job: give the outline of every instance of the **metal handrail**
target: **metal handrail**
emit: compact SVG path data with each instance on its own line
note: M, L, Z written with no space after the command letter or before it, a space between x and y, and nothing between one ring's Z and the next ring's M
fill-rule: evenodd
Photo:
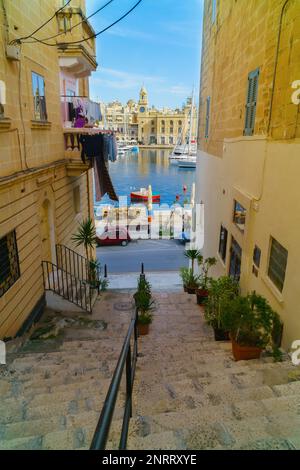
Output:
M132 414L132 392L135 375L135 371L138 354L138 335L137 331L138 309L136 309L128 330L112 380L108 391L106 397L97 426L91 443L90 450L105 450L108 438L115 407L124 370L126 363L126 397L121 435L119 445L119 450L126 450L129 424ZM133 355L131 349L131 341L132 333L134 336Z
M61 244L56 244L56 253L57 265L66 271L71 273L77 278L83 281L90 283L89 276L89 263L88 259L70 248L66 246ZM97 269L97 274L99 280L100 278L100 271L101 270Z
M91 313L92 311L92 290L90 285L86 281L78 279L74 275L49 261L42 261L42 270L44 286L44 289L55 293L72 303ZM76 295L74 297L74 290L69 286L69 281L71 281L75 290ZM59 274L60 271L62 273L62 277L56 276L55 273Z

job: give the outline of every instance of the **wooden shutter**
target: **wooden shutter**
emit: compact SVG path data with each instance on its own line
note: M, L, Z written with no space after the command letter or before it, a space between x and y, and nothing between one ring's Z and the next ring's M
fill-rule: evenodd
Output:
M245 125L244 134L249 136L254 134L256 109L257 101L258 89L259 69L257 69L250 73L248 77L248 88L246 101L245 120Z

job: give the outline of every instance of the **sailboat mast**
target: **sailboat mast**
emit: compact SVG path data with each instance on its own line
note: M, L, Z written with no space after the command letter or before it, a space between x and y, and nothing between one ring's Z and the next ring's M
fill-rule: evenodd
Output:
M189 139L188 152L190 155L191 151L191 142L192 138L193 124L193 117L194 99L194 89L193 87L192 98L190 114L190 122L189 135Z

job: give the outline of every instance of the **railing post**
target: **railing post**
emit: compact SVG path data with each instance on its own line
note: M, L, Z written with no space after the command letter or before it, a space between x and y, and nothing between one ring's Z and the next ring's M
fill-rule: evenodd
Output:
M141 274L144 275L144 263L141 263Z
M131 347L129 344L129 347L126 360L126 402L129 401L130 405L129 404L130 412L130 417L132 417L132 376L131 351Z
M105 264L104 267L104 278L107 278L107 264Z

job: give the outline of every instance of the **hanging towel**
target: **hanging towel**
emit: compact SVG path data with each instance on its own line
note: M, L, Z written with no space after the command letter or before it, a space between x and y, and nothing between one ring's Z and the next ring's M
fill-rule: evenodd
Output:
M109 147L108 142L104 137L107 135L99 133L100 134L88 135L80 135L80 142L82 146L82 150L81 157L84 163L88 160L92 161L94 170L96 199L98 201L107 193L111 200L118 201L118 197L114 189L106 164L108 157L108 151Z

